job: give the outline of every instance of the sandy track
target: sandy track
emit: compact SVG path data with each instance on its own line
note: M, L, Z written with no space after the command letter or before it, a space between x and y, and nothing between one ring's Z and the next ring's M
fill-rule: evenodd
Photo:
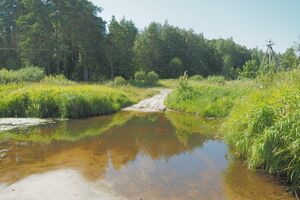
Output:
M24 128L30 126L35 126L41 124L49 123L53 121L47 119L29 118L0 118L0 131L4 131L16 128Z
M166 105L165 107L164 102L169 93L173 90L169 89L162 89L160 93L150 98L146 99L145 99L134 105L123 109L125 111L131 111L148 112L161 112L166 110Z

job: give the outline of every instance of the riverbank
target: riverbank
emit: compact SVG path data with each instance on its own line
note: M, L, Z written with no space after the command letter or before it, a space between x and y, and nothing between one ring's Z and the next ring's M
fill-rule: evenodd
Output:
M112 113L120 110L125 107L137 102L142 99L154 95L157 91L150 89L139 88L130 86L111 87L103 85L91 84L81 84L73 82L69 84L45 83L24 83L0 85L0 117L29 118L80 118L100 115Z
M268 173L275 175L281 179L284 183L290 185L290 192L296 195L300 192L300 140L299 133L300 125L298 121L300 114L299 94L300 76L300 70L295 71L285 72L262 76L253 80L244 80L217 82L213 82L208 80L200 81L181 80L176 88L169 96L166 101L167 107L181 111L193 113L205 117L224 118L223 128L226 142L232 146L235 153L236 157L246 160L250 169L263 169Z

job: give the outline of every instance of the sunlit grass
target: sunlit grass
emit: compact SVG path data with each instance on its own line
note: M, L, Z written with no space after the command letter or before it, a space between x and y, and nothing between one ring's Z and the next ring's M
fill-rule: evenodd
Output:
M190 113L194 113L201 116L208 117L225 117L229 114L231 109L234 105L236 100L242 96L250 92L253 88L252 83L247 83L239 81L226 82L225 84L214 83L210 81L188 81L188 87L184 89L181 89L178 87L169 95L165 103L169 108L181 111Z
M224 128L226 132L226 141L234 147L237 156L248 161L248 166L253 169L258 168L263 168L268 172L279 176L286 177L286 182L291 185L291 191L295 192L300 190L300 98L300 71L294 71L292 72L283 73L262 77L256 81L260 82L261 87L246 96L238 101L224 124Z
M0 85L0 117L27 117L50 118L78 118L101 115L116 112L122 108L154 94L158 92L151 89L136 88L131 86L115 87L111 87L95 84L78 84L73 82L61 84L47 80L40 83L25 83Z

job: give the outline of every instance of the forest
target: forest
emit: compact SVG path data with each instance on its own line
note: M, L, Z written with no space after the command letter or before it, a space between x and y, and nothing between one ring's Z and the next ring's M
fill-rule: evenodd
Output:
M162 78L178 78L186 70L190 76L196 74L206 77L210 75L222 75L229 79L235 79L241 75L252 78L258 73L263 56L263 51L257 48L251 49L236 43L232 38L224 39L220 38L209 40L201 33L196 33L192 30L187 30L170 25L167 21L163 24L153 22L140 31L133 22L124 18L119 21L113 16L109 22L105 22L101 17L101 8L86 0L79 1L59 0L1 0L0 5L0 67L8 69L17 69L28 66L36 66L42 68L47 75L61 74L69 79L77 81L99 82L119 76L129 79L133 78L135 72L142 70L147 72L154 71ZM282 57L281 67L285 69L296 68L299 62L294 48L291 48L278 57Z

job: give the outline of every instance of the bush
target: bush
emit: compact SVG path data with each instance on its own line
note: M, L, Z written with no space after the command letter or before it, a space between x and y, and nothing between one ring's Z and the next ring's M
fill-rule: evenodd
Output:
M122 77L120 76L116 76L114 80L114 86L123 86L127 85L127 81Z
M259 65L256 60L248 60L244 65L242 69L242 70L239 75L241 79L242 78L256 78L259 72Z
M195 81L200 81L204 80L204 77L200 75L196 75L192 76L188 79Z
M139 81L145 81L146 77L146 73L143 71L139 71L135 73L134 76L134 80Z
M0 70L0 82L1 84L5 84L15 82L15 83L22 82L37 82L43 79L45 76L43 69L42 69L38 67L31 66L23 68L22 68L18 70L10 70L4 69Z
M155 85L159 80L159 76L156 72L152 71L148 73L145 80L145 84L148 85Z
M221 84L225 84L225 77L223 76L210 76L207 78L208 82L213 83Z

